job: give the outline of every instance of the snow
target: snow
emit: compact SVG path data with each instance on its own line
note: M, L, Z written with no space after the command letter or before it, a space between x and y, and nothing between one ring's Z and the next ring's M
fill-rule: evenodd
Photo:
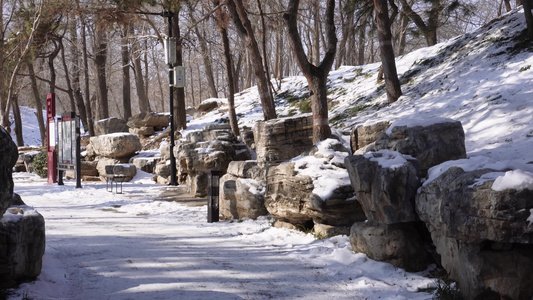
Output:
M525 171L518 169L519 170L508 171L502 176L498 176L493 183L491 189L497 191L502 191L508 189L514 189L518 190L525 189L533 190L533 173Z
M9 299L22 299L24 294L34 299L293 299L415 299L430 299L432 295L418 290L434 286L434 281L426 277L426 273L409 273L385 263L373 261L363 254L353 252L347 235L318 240L312 234L271 227L272 219L267 216L254 220L246 219L207 223L207 206L194 207L175 202L155 200L159 192L170 187L144 183L124 182L124 194L107 193L104 183L84 183L82 189L76 189L73 181L67 181L65 186L51 185L27 173L15 173L15 190L27 204L36 208L45 218L47 240L42 272L36 281L22 284ZM133 180L142 180L142 175Z
M396 169L402 166L406 163L408 159L414 160L413 156L402 154L396 151L386 150L382 150L371 153L364 154L364 157L372 161L376 161L380 167L390 169Z
M20 299L25 292L34 299L261 299L267 298L284 299L305 298L326 299L430 299L433 295L417 291L435 285L426 273L414 274L371 259L360 253L353 253L347 236L319 239L310 234L272 227L270 217L210 223L206 222L206 207L191 207L177 203L156 200L157 194L167 187L153 185L150 174L140 171L130 183L124 183L124 195L107 193L103 183L84 183L82 189L75 189L72 181L63 186L49 185L29 174L15 173L15 190L29 206L33 207L46 218L47 240L42 273L35 282L22 284L11 299ZM392 122L392 127L427 125L444 120L459 120L464 127L467 158L443 163L430 169L424 184L429 183L451 167L459 167L466 171L488 168L494 171L479 178L474 185L494 180L493 189L532 188L533 160L533 94L529 82L533 81L533 52L510 53L507 49L512 38L526 28L522 11L514 11L505 18L491 23L489 31L482 29L437 45L415 51L397 59L397 69L402 82L403 97L389 105L382 87L375 84L379 63L356 67L344 66L329 73L328 98L332 100L329 115L334 132L347 132L358 126L384 121ZM340 185L350 184L346 170L341 167L347 153L333 150L336 140L331 139L318 143L315 155L298 157L292 160L299 174L311 176L315 186L314 193L325 199ZM235 104L240 126L251 128L264 119L256 87L236 93ZM182 136L214 123L222 123L227 117L227 99L212 100L220 103L221 107L189 122ZM26 144L41 145L33 110L21 107ZM282 79L280 94L288 92L297 98L308 92L306 78L300 76ZM278 117L303 115L286 100L276 99ZM385 150L378 162L392 168L407 158ZM533 225L533 208L527 221Z

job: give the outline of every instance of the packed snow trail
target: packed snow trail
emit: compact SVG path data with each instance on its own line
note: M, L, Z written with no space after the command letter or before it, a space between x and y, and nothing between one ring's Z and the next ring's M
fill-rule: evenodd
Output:
M346 235L317 241L311 234L272 227L268 216L257 220L226 221L206 223L207 206L197 207L186 206L179 203L153 200L164 187L148 184L124 184L124 194L120 195L106 192L105 184L84 184L82 189L77 189L69 181L66 186L46 185L43 181L27 180L15 177L15 190L27 204L36 208L45 217L47 242L42 273L35 282L21 285L13 299L19 299L25 294L33 299L376 299L430 299L432 295L416 291L433 285L433 280L395 268L391 265L370 260L365 255L353 253Z

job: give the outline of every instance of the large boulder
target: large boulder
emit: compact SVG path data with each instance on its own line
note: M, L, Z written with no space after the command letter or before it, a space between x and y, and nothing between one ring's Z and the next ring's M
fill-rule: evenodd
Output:
M264 204L264 196L266 189L265 185L261 181L261 170L257 165L257 161L234 161L229 164L226 174L220 178L220 190L219 194L220 208L220 212L224 218L231 219L236 219L247 218L256 219L260 216L269 214Z
M391 123L387 121L382 121L384 122L379 122L371 125L363 126L359 126L353 129L351 133L351 144L352 152L355 152L357 150L373 143L381 137L381 135L385 133L388 128L390 127Z
M289 223L298 228L311 228L315 223L340 227L345 227L348 235L350 226L354 223L366 219L360 204L355 200L353 188L352 188L343 162L348 153L346 149L338 149L340 143L332 138L319 143L308 155L299 156L291 161L269 168L266 179L267 185L267 192L265 198L265 205L268 211L279 221Z
M256 123L254 129L255 147L258 161L260 166L268 166L277 164L295 157L309 150L313 147L312 137L313 133L313 124L312 115L305 115L297 117L274 119L268 121Z
M152 127L156 129L156 130L160 130L165 127L169 126L169 114L161 114L153 112L141 112L141 113L134 115L128 119L127 126L131 128L135 128Z
M427 242L421 232L423 224L411 222L409 223L398 223L389 225L370 222L357 222L352 225L350 235L350 242L354 251L367 254L368 258L389 263L397 267L402 268L408 271L420 271L424 270L433 262L430 253L426 250Z
M177 163L177 174L182 181L184 177L189 193L198 197L203 197L207 195L207 173L213 171L218 171L225 173L230 162L235 161L247 160L251 159L251 153L244 143L240 142L232 132L228 125L210 125L205 127L200 131L191 132L186 136L186 140L178 144L174 149L174 153Z
M468 299L481 299L489 295L494 295L499 299L531 299L533 295L533 277L530 272L533 267L533 228L530 223L533 210L533 186L499 189L494 184L498 177L512 176L514 171L503 173L488 169L465 171L459 167L450 167L440 175L425 182L416 199L416 209L429 230L437 251L441 258L441 263L452 279L457 281L460 289ZM529 177L533 183L533 175L529 172Z
M17 147L9 134L4 128L0 126L0 216L2 216L6 210L11 204L12 195L14 186L12 176L12 171L17 161L18 157L18 151Z
M104 135L92 137L91 136L90 143L93 152L98 156L101 156L111 158L129 158L142 149L142 147L138 136L134 134L126 133L115 133L111 134Z
M362 142L360 137L358 143L367 144L366 146L356 150L359 152L373 152L385 149L391 150L412 156L418 160L420 165L421 173L424 177L429 168L446 161L466 158L465 137L464 131L460 122L448 119L436 119L428 123L404 123L402 122L394 123L383 133L383 129L386 123L382 123L364 128L358 128L357 132L365 132L365 138ZM379 138L373 143L369 144L370 140L376 136ZM372 130L377 131L372 134Z
M415 210L415 196L420 185L416 164L416 160L407 155L403 155L398 152L387 150L382 150L377 152L372 152L362 155L350 156L346 157L345 162L352 185L356 194L357 199L361 205L369 221L384 224L392 224L404 222L410 222L419 220Z
M40 274L42 266L42 259L45 249L45 225L44 218L36 211L32 208L27 206L13 206L8 209L3 216L0 221L0 288L8 288L13 287L22 281L33 280Z
M103 135L107 134L124 132L128 132L129 127L128 129L127 123L125 120L114 117L110 117L112 118L109 118L97 121L94 126L95 134L98 135Z

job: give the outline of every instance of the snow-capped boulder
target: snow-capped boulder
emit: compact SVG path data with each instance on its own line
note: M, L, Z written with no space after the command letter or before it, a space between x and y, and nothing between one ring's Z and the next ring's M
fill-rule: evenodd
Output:
M469 300L490 291L506 299L530 299L533 294L533 277L530 272L533 266L533 173L517 170L505 172L499 172L489 169L466 171L459 167L451 167L435 178L427 181L421 189L416 199L416 207L420 217L429 230L437 251L441 258L441 263L452 279L457 281L461 290ZM506 177L517 177L521 171L525 180L511 179L514 183L529 182L529 184L515 186L502 184Z
M318 144L316 148L307 155L302 155L288 162L269 168L266 179L267 183L267 190L265 198L265 205L267 209L278 221L291 224L298 228L311 228L315 223L340 227L345 227L348 235L349 227L355 222L366 220L360 204L355 200L353 188L350 184L347 172L344 166L344 159L348 154L347 150L337 151L340 144L337 140L329 139Z
M6 131L3 127L0 126L0 216L2 216L6 210L11 204L12 197L14 185L12 177L13 168L17 162L18 156L18 150L10 135Z
M415 211L415 196L420 184L415 159L407 155L403 155L398 152L387 150L383 150L376 152L371 152L363 155L349 156L344 160L357 198L363 209L367 218L371 222L377 222L381 224L392 224L406 222L419 221L418 217Z
M372 127L358 129L357 132L366 132L365 137L364 144L370 143L370 137L378 137L375 142L357 150L360 153L376 151L386 149L395 151L412 156L419 161L422 175L425 175L430 167L434 166L446 161L466 158L465 137L461 122L448 119L438 118L428 120L413 120L399 121L393 124L384 132L382 132L385 123L375 125ZM373 130L377 132L368 133Z
M129 158L133 156L136 152L141 150L142 147L138 136L134 134L126 133L114 133L92 137L90 138L90 142L92 150L98 156L113 158Z
M132 116L128 119L127 124L128 128L133 128L152 127L156 130L160 130L165 127L169 126L169 114L161 114L154 112L142 112Z
M13 287L22 281L33 280L41 273L42 263L42 259L45 249L45 222L43 216L36 211L31 207L23 205L9 207L0 220L0 254L0 288L8 288Z

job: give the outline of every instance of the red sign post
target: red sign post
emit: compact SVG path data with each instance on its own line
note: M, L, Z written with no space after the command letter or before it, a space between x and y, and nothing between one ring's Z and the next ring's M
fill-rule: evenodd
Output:
M55 120L54 118L56 113L55 104L55 94L47 94L46 100L47 116L47 164L48 184L52 184L57 182L57 157L55 153L56 143L56 131Z

